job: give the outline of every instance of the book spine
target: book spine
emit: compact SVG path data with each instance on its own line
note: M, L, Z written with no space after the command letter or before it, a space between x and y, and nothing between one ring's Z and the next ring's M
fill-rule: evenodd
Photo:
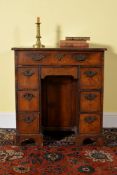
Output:
M60 46L60 48L90 48L86 46L76 46L78 47L74 46Z
M61 48L71 47L70 48L72 47L73 48L88 48L90 46L88 45L80 45L76 44L68 45L64 44L66 45L60 45Z
M79 40L77 41L81 40L79 41L85 40L83 41L90 40L90 37L67 37L64 39L69 40L77 40L75 41Z
M60 40L60 44L87 44L87 42L85 41L79 41L67 40Z
M64 43L60 44L60 47L64 47L65 46L68 47L66 46L71 47L80 47L78 46L85 47L89 47L89 44L87 43Z

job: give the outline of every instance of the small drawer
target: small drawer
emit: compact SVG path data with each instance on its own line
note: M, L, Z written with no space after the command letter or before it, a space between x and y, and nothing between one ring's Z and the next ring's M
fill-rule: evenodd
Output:
M39 85L38 76L38 68L24 67L19 68L21 67L17 68L17 88L20 89L37 89Z
M39 111L39 92L37 91L19 91L17 92L18 100L18 111Z
M38 113L20 113L19 115L18 113L17 120L17 129L18 133L27 134L31 134L38 133L39 131L40 120L39 115Z
M102 68L81 68L80 71L80 88L83 89L98 89L102 87L103 80L102 75Z
M101 130L101 120L100 115L96 114L80 114L79 125L79 132L83 134L95 134L100 132Z
M68 67L42 67L41 70L41 78L43 79L48 76L71 76L75 79L79 78L78 77L78 71L77 67L70 67L66 66Z
M80 112L99 112L101 109L101 96L100 92L90 91L92 92L81 92L80 97Z

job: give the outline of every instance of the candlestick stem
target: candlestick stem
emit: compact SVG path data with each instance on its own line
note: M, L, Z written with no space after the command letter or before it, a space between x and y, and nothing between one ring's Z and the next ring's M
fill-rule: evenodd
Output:
M32 46L35 48L41 48L42 47L41 40L40 30L40 26L41 22L40 24L40 19L41 18L37 17L36 30L36 44Z

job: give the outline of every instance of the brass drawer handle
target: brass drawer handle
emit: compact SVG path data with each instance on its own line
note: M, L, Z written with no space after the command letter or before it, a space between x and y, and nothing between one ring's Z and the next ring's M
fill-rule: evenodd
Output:
M34 73L35 72L31 70L27 70L23 72L23 75L26 76L32 76Z
M93 100L98 96L95 94L86 94L85 96L85 100L86 99L91 101Z
M32 123L35 119L35 117L33 116L27 116L23 118L23 121L27 123Z
M43 55L44 54L33 54L32 56L32 60L35 61L40 61L47 56Z
M84 118L84 121L89 124L94 122L95 120L96 122L96 117L94 116L88 116Z
M33 94L27 93L23 95L24 98L29 101L33 99L32 98L35 96Z
M85 71L84 74L86 74L87 77L94 77L97 73L98 72L92 71Z
M47 54L37 53L27 53L27 57L29 57L34 61L40 61L47 56L45 55Z
M64 58L65 54L63 53L57 53L55 57L60 61Z
M79 55L74 55L74 59L76 59L78 61L85 61L87 57L85 56L87 55L77 54Z

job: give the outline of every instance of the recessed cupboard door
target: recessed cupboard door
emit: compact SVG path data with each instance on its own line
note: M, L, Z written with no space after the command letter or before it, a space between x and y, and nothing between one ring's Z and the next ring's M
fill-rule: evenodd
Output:
M75 125L76 113L76 101L77 99L75 94L77 87L77 80L75 80L71 77L63 76L50 76L52 77L48 77L42 80L42 114L43 126L46 127L59 129L60 128L69 128Z

